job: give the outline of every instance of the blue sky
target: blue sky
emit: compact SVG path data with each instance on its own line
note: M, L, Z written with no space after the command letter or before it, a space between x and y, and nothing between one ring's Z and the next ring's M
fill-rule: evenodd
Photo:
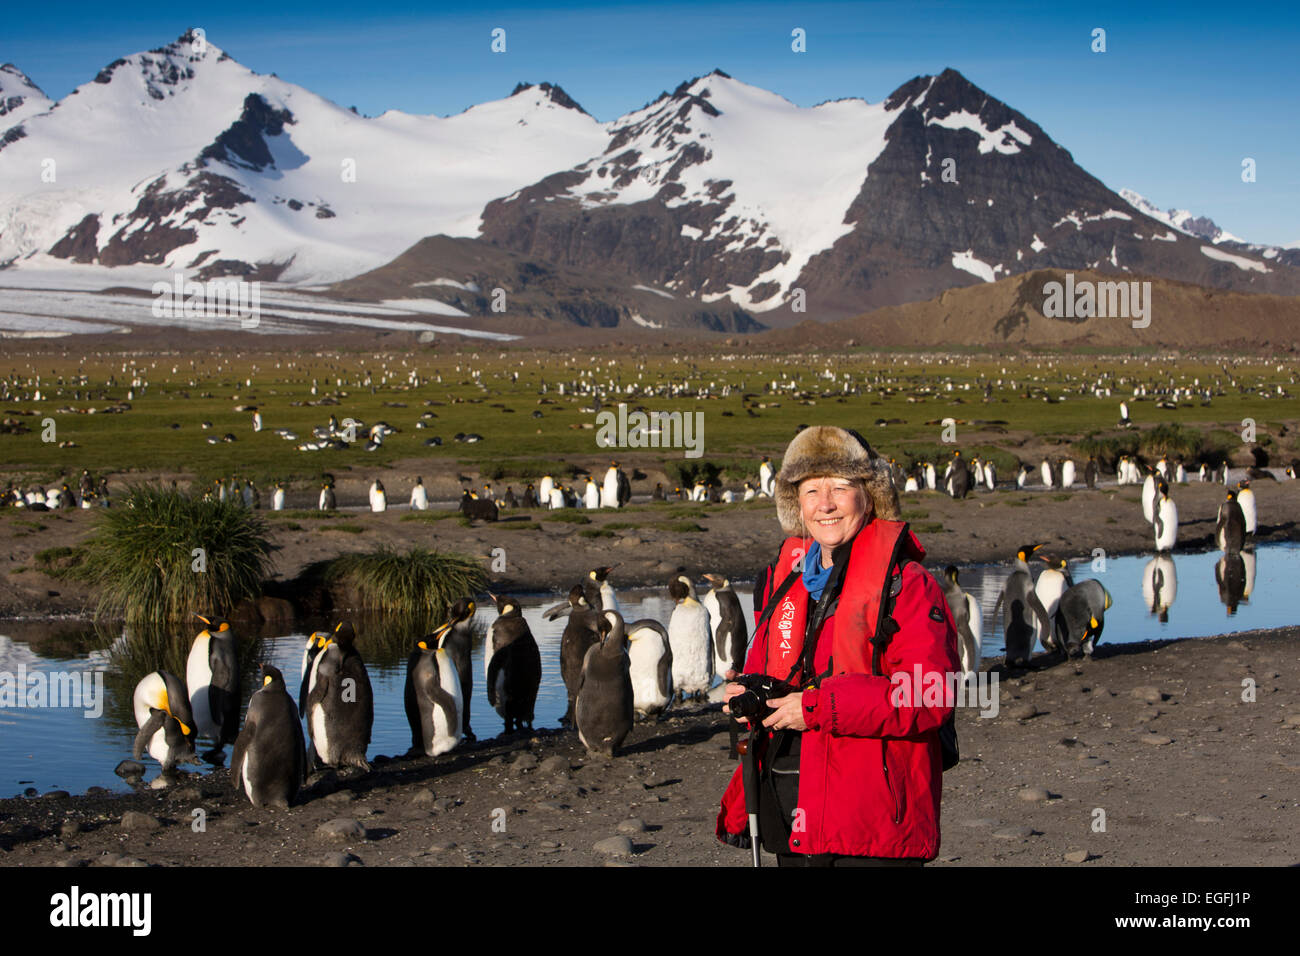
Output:
M168 43L190 26L203 26L210 40L252 70L277 75L371 116L390 108L443 115L507 95L519 80L556 82L596 118L610 120L715 67L802 105L853 95L878 102L911 77L954 67L983 89L1036 121L1085 168L1113 188L1133 187L1161 207L1187 207L1251 242L1300 242L1300 8L1280 4L944 2L770 3L562 3L520 4L337 2L262 4L234 1L177 7L132 2L60 5L57 15L35 4L12 5L5 11L0 60L14 62L55 99L65 95L115 58ZM506 29L506 53L490 52L492 28ZM807 53L791 52L791 29L806 30ZM1241 162L1247 156L1256 160L1256 182L1242 183ZM1091 52L1092 29L1106 29L1106 53Z

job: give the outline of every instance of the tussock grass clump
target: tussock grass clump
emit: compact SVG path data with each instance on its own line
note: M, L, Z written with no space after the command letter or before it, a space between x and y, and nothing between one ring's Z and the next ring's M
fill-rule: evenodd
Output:
M86 555L86 549L60 546L38 551L33 557L37 569L49 576L60 580L74 577L81 571Z
M486 586L487 575L476 560L462 555L416 547L404 553L384 547L370 552L343 555L330 562L325 574L327 582L345 582L355 590L362 609L412 616L421 620L440 620L445 614L448 606L463 596L477 594Z
M1203 441L1203 434L1201 430L1173 423L1163 423L1141 434L1141 452L1152 460L1164 455L1172 457L1182 456L1186 459L1193 459L1200 453Z
M135 486L114 500L114 507L99 512L95 534L87 543L81 577L100 589L97 617L122 617L130 624L192 621L194 613L226 613L243 599L256 597L269 570L270 547L266 523L259 513L228 502L205 501L180 492L149 486Z

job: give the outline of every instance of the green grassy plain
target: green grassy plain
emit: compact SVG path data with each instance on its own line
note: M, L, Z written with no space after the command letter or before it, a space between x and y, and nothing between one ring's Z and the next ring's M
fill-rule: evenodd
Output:
M1279 464L1295 455L1295 422L1300 416L1293 369L1272 359L1077 355L1011 357L865 352L802 355L629 353L606 350L554 353L518 349L329 352L305 346L299 354L268 354L245 350L204 353L135 354L15 353L0 368L12 385L0 412L30 428L26 434L0 434L0 477L51 484L65 476L74 487L82 467L129 481L129 471L173 475L205 485L217 476L252 477L262 491L264 509L274 481L314 484L322 473L381 467L397 460L428 459L431 467L476 469L494 479L536 476L565 462L634 454L654 456L680 468L712 462L730 484L755 476L760 455L779 456L799 424L855 426L881 452L907 462L912 456L945 454L954 448L992 458L1006 481L1029 435L1058 448L1057 454L1087 457L1072 445L1093 432L1098 439L1125 435L1115 427L1122 397L1140 429L1171 422L1200 430L1209 444L1230 448L1249 417ZM603 407L613 409L622 396L631 408L704 413L703 460L684 459L680 449L602 449L597 444L592 397L572 394L575 383L594 383L604 388ZM346 451L300 452L295 448L332 414L399 428L376 452L364 452L361 442ZM1198 381L1216 392L1210 405L1184 397L1175 409L1158 409L1153 398L1133 401L1134 384L1157 390ZM133 379L144 379L125 413L86 415L68 411L125 402ZM709 397L625 394L628 385L709 391ZM250 413L234 411L239 404L260 407L265 430L254 434ZM942 442L941 419L957 418L956 445ZM465 445L452 440L455 432L480 433L484 441ZM42 421L55 421L56 442L42 442ZM228 433L238 440L211 446L205 439ZM1114 389L1107 399L1091 394L1097 382ZM296 443L273 434L280 426L297 432ZM425 429L414 427L423 412L434 412ZM424 438L442 436L442 447L424 447ZM308 406L328 397L338 404Z

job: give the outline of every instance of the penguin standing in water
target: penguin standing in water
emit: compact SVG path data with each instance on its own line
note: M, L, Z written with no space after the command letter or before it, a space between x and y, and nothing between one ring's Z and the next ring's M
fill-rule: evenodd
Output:
M1255 495L1251 489L1249 480L1238 481L1237 503L1242 511L1245 533L1249 535L1255 535L1257 528L1257 513Z
M748 629L740 602L726 576L717 574L704 574L712 587L701 602L709 614L713 637L713 666L715 674L722 675L731 670L742 673L748 642Z
M1028 465L1022 463L1018 471L1016 480L1017 488L1021 489L1025 488L1028 482L1031 471Z
M472 620L477 606L472 599L462 598L451 607L448 621L433 634L434 647L440 646L446 651L456 668L461 688L461 720L463 737L471 742L476 739L471 728L472 674L471 659L473 636Z
M188 658L186 675L191 709L197 734L213 740L215 747L204 755L212 762L219 758L225 745L234 742L239 731L240 675L235 638L228 622L221 618L196 615L205 627L195 638Z
M588 649L580 676L574 716L580 740L590 754L613 757L630 731L634 720L634 699L624 622L619 612L608 610L601 614L598 625L600 642Z
M404 696L405 709L412 736L412 752L434 757L454 749L463 738L461 715L463 701L460 676L453 660L442 644L450 629L450 625L444 625L437 634L420 640L408 659Z
M942 586L957 629L959 656L964 680L971 682L978 672L982 651L982 613L977 600L961 588L958 582L958 569L950 564L944 570Z
M659 715L665 711L673 697L672 670L672 654L668 632L658 621L642 618L627 627L629 646L630 676L632 682L635 712L642 717Z
M707 694L713 678L712 657L712 636L710 632L708 613L695 597L694 587L686 576L677 576L669 583L669 594L676 603L668 627L673 658L673 685L683 700L688 695Z
M251 696L243 727L234 743L231 765L232 786L244 791L252 803L258 806L273 805L286 808L296 799L306 775L305 741L300 721L281 672L265 662L260 669L262 686Z
M572 727L574 708L583 665L587 651L600 640L598 629L598 611L593 608L584 593L584 585L574 585L571 589L567 601L544 612L544 619L551 620L568 615L568 620L561 638L560 655L561 673L568 697L568 704L562 721Z
M1045 457L1040 466L1040 471L1043 483L1046 488L1051 489L1054 485L1054 471L1048 459Z
M1216 547L1225 552L1240 552L1244 546L1245 538L1245 519L1238 501L1238 491L1228 490L1225 501L1219 507L1216 525L1215 538Z
M180 679L166 671L154 671L142 678L135 687L133 695L133 712L139 729L134 741L133 758L140 761L145 750L161 764L164 773L170 773L178 762L198 764L199 760L195 753L195 729L185 685Z
M422 482L422 477L418 476L411 493L409 505L412 510L427 510L428 506L427 492Z
M995 620L1000 606L1004 606L1005 659L1008 665L1020 665L1027 664L1033 652L1036 635L1049 633L1049 625L1045 610L1035 592L1027 559L1043 545L1023 545L1017 552L1013 571L1006 582L994 610Z
M538 647L517 601L513 597L492 595L500 614L489 630L486 641L485 658L487 691L489 702L504 720L506 734L525 729L531 732L536 700L541 678L541 660Z
M366 756L373 725L373 694L365 664L354 646L355 632L349 621L336 626L313 664L314 678L307 700L307 721L312 743L308 758L310 769L319 763L335 767L354 766L366 771L370 769Z
M1062 488L1069 488L1073 486L1076 475L1076 467L1073 460L1067 459L1063 461L1058 460L1058 464L1060 471Z
M1100 639L1104 625L1104 613L1113 605L1111 595L1099 581L1089 579L1072 586L1061 596L1057 616L1058 639L1059 649L1064 657L1092 656L1096 642Z
M1159 490L1159 501L1156 510L1154 526L1156 551L1171 551L1177 542L1178 528L1178 513L1176 505L1169 495L1168 486L1162 479Z
M318 510L325 511L332 511L336 509L336 498L334 488L334 480L328 475L322 485L318 501Z

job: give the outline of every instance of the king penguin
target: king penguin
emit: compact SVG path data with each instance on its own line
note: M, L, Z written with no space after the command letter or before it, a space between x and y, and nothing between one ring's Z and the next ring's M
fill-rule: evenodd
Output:
M713 671L720 676L731 670L741 673L744 669L744 660L748 644L748 629L739 600L726 576L718 574L704 574L712 587L700 603L708 610L713 638Z
M659 622L651 619L643 619L634 622L627 627L629 646L630 675L632 682L635 712L641 717L661 715L671 702L674 692L672 681L672 654L668 632Z
M435 647L440 645L450 657L459 677L461 690L462 737L470 741L476 740L471 728L471 709L473 681L471 660L473 637L473 619L477 605L471 598L461 598L450 608L448 621L433 635Z
M506 734L525 729L531 732L536 700L541 679L541 660L539 650L517 600L511 597L492 595L500 614L488 631L485 653L486 681L489 702L504 720Z
M412 510L427 510L428 506L427 492L422 482L422 477L418 476L411 493L409 505Z
M240 688L240 673L234 634L225 618L195 615L206 626L194 639L188 659L186 674L191 710L198 735L212 740L215 746L204 756L211 760L217 760L226 744L234 742L239 730Z
M973 681L979 670L982 651L982 613L976 598L962 589L958 582L958 569L950 564L945 568L943 578L943 589L957 629L960 661L964 681Z
M1060 598L1057 621L1060 636L1059 649L1064 657L1092 656L1096 642L1100 639L1104 626L1104 613L1112 606L1112 597L1102 584L1094 579L1088 579L1070 587Z
M377 478L372 484L369 494L371 511L377 513L386 511L387 506L386 491L381 481Z
M1005 583L994 610L995 620L1000 606L1004 607L1005 660L1008 665L1026 665L1033 652L1036 635L1048 633L1049 627L1045 610L1034 591L1032 578L1028 566L1028 558L1043 545L1024 545L1017 551L1013 571Z
M1159 498L1155 470L1146 465L1147 474L1142 487L1141 499L1144 517L1148 523L1154 523L1156 510Z
M1237 502L1241 509L1244 521L1245 534L1254 535L1257 530L1257 514L1255 494L1251 489L1249 480L1242 479L1238 484Z
M1162 480L1160 484L1159 492L1160 496L1156 510L1154 526L1156 551L1172 551L1177 541L1178 531L1178 513L1176 505L1169 494L1168 485Z
M588 605L596 611L613 610L622 613L616 594L609 580L610 571L616 569L617 565L596 568L589 572L583 586Z
M316 666L321 651L329 641L330 635L328 631L317 631L309 635L305 644L301 669L301 680L298 701L298 711L300 717L305 718L307 710L307 699L316 679Z
M373 725L373 694L365 664L354 646L355 632L349 621L337 624L314 664L315 679L307 700L307 722L312 742L308 767L314 767L317 762L336 767L352 766L370 770L366 757Z
M708 613L696 598L694 587L686 576L677 576L669 584L669 593L676 604L669 622L668 630L673 657L673 685L684 701L687 695L707 694L713 678L712 657L712 645Z
M1245 541L1245 522L1242 510L1238 501L1238 492L1229 489L1224 502L1219 507L1216 525L1215 538L1216 547L1225 552L1241 552Z
M584 592L584 585L573 585L566 602L544 611L544 619L553 620L561 616L568 617L561 639L560 652L561 675L567 692L568 700L563 722L572 726L574 709L583 664L588 650L599 641L598 624L598 611L591 606Z
M178 762L198 764L199 760L195 753L195 729L184 682L167 671L155 671L148 674L137 683L133 695L133 712L139 729L134 741L133 759L140 760L145 750L161 764L164 773L170 773Z
M762 495L770 498L774 497L775 481L775 472L768 456L763 456L760 466L760 491Z
M251 696L243 726L234 743L231 765L232 783L236 789L243 789L252 803L258 806L273 805L286 808L295 800L305 779L306 766L305 743L301 724L281 672L271 664L263 663L260 669L261 687Z
M600 642L587 650L580 677L574 717L580 740L590 754L613 757L630 731L634 720L634 698L624 621L617 611L607 610L602 613L598 625Z
M334 488L334 481L327 479L323 482L318 501L318 510L325 511L332 511L336 509L336 498Z
M273 510L278 511L284 511L286 496L285 482L277 482L273 496Z
M463 703L460 677L454 662L442 643L450 630L450 625L444 625L437 634L421 639L408 659L404 698L405 709L412 735L412 752L434 757L454 749L463 738L461 715Z
M1049 566L1040 573L1035 585L1035 593L1044 609L1047 621L1047 630L1038 634L1038 639L1046 649L1058 651L1064 650L1057 644L1055 618L1061 597L1073 584L1066 559L1060 559L1054 562L1045 557L1040 556Z

